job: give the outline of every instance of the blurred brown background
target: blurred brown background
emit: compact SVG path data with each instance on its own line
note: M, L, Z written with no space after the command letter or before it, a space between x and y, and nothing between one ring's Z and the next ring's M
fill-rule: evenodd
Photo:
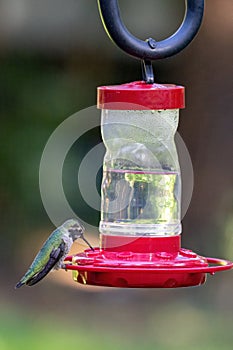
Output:
M126 55L111 43L104 30L99 17L96 1L74 0L1 0L0 5L0 97L1 139L0 158L1 163L0 184L1 235L0 240L1 257L0 322L0 349L5 350L30 348L35 349L62 349L69 347L87 349L120 349L124 348L131 349L232 349L233 299L232 295L233 285L232 272L221 273L209 278L203 287L172 290L129 290L80 287L73 283L69 272L56 272L34 288L23 288L15 292L14 285L25 271L41 244L53 228L41 202L38 183L39 162L48 137L61 122L76 111L96 104L96 87L100 85L115 84L141 79L140 62ZM233 86L232 82L233 64L233 4L231 0L207 0L204 21L198 36L184 51L174 57L153 63L157 82L177 83L186 86L186 109L181 112L179 131L189 150L193 162L195 181L191 205L183 221L183 245L205 255L233 259L233 164L232 160L233 138ZM159 40L174 32L182 20L184 9L184 0L149 0L141 2L121 0L120 5L124 20L130 31L142 39L152 37ZM69 199L81 210L81 216L94 225L98 225L99 214L82 204L80 195L77 190ZM94 129L92 134L83 140L82 154L100 141L99 131ZM68 193L74 184L74 168L71 162L67 165L65 181L70 183ZM77 146L70 159L75 163L80 158ZM94 242L98 240L97 231L88 237Z

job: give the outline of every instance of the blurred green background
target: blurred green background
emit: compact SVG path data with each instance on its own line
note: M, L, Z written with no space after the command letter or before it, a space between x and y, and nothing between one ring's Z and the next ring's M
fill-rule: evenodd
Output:
M15 291L14 285L25 271L41 244L53 228L41 202L38 180L40 158L47 140L56 127L71 114L96 103L96 87L100 85L115 84L141 79L140 62L126 55L111 43L103 29L99 16L96 1L74 0L2 0L0 4L0 119L1 160L0 189L1 232L0 239L1 258L0 321L0 350L19 350L29 348L39 350L72 348L77 349L154 349L232 349L233 339L233 285L232 272L221 273L207 279L207 283L201 287L172 290L137 290L83 287L73 283L69 272L55 272L34 288L25 288ZM177 56L153 63L157 82L177 83L186 86L186 109L181 112L179 131L189 150L194 167L195 185L191 205L183 221L183 246L194 250L201 254L233 259L233 169L232 156L233 140L232 104L233 90L232 81L233 63L232 37L233 33L232 10L232 0L206 0L205 18L199 34L192 44ZM129 0L120 0L122 15L129 30L143 39L151 36L159 40L174 32L182 20L184 8L184 0L148 0L144 2ZM94 145L100 142L99 130L95 130L84 139L81 146L75 148L70 158L74 164ZM75 197L69 194L70 200L85 218L90 218L91 225L98 225L99 213L83 206L81 196L75 191ZM65 182L73 184L76 174L70 160L67 165ZM92 242L97 242L98 234L96 230L89 237Z

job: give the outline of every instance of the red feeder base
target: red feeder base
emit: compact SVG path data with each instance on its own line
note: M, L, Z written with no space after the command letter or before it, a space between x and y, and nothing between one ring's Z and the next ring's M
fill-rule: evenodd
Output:
M165 288L184 287L200 285L204 283L206 279L206 273L214 274L216 272L233 268L233 263L229 261L218 259L202 257L189 250L181 248L180 240L180 236L158 237L139 237L100 235L100 248L95 248L94 252L89 249L82 253L72 256L66 257L66 269L73 270L73 276L74 280L82 284L117 287L152 288L160 287ZM210 264L216 264L211 267Z

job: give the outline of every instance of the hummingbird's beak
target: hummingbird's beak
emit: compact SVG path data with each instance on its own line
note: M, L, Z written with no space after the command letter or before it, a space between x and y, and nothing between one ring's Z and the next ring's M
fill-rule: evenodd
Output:
M92 251L94 251L94 249L90 244L85 238L83 235L81 237L84 242L89 246Z

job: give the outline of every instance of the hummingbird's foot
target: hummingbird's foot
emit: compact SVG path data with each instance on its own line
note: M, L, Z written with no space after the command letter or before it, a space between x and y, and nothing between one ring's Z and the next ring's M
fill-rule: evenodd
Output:
M66 266L66 264L62 264L61 267L61 269L65 269L63 270L67 271Z

